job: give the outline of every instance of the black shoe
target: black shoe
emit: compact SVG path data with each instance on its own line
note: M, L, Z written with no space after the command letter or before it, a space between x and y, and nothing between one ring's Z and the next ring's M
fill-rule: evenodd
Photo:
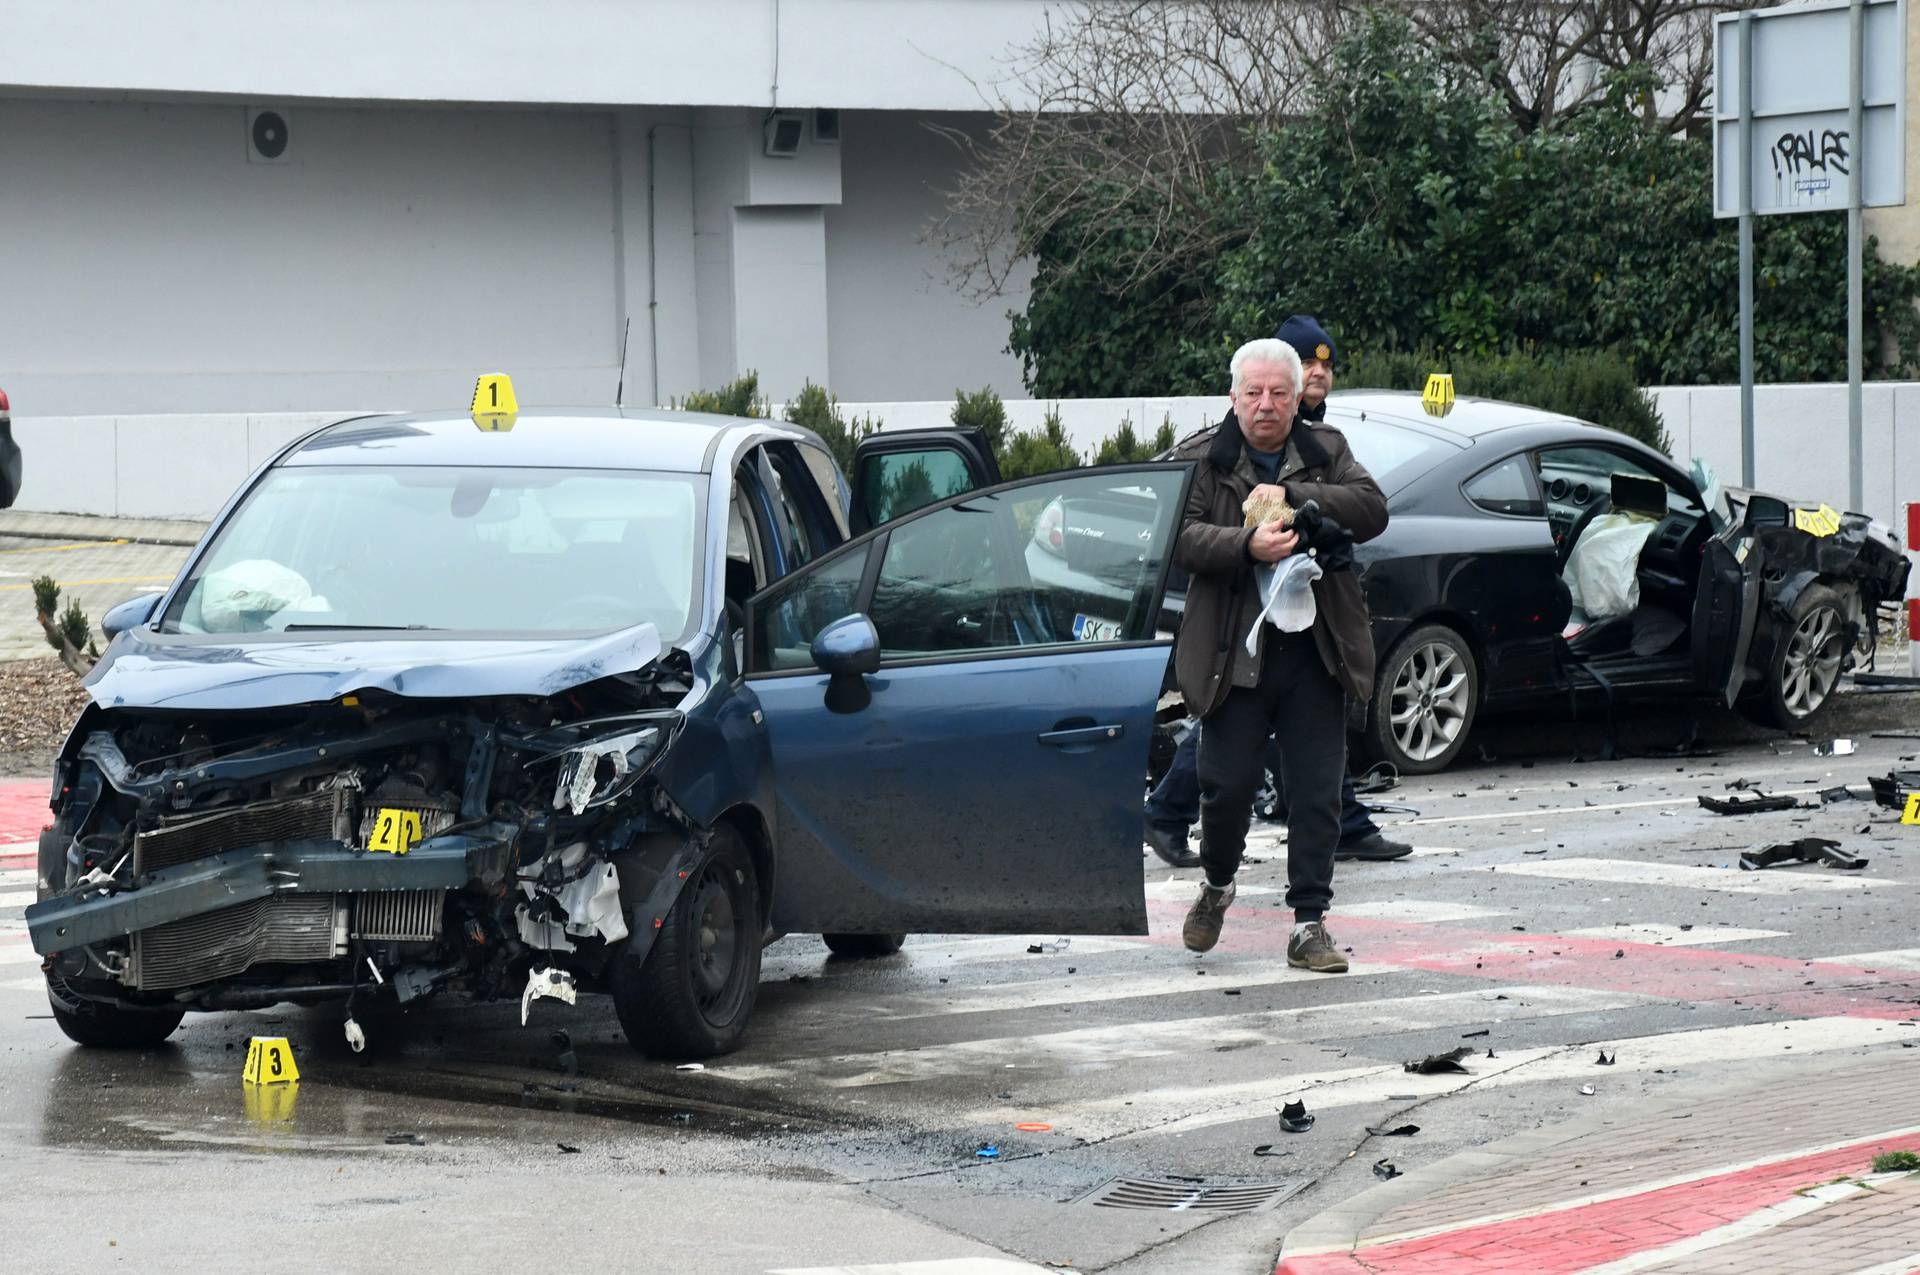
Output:
M1335 860L1353 860L1384 861L1397 859L1409 855L1413 848L1410 844L1391 840L1377 830L1360 838L1340 844L1336 850Z
M1201 860L1197 853L1189 849L1186 831L1182 829L1177 830L1149 822L1144 825L1144 840L1157 856L1174 868L1191 868L1200 866Z

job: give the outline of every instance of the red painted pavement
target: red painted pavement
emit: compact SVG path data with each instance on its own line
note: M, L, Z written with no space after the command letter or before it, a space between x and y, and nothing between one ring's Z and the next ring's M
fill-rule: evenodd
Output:
M1464 1227L1419 1238L1361 1247L1352 1252L1294 1257L1281 1261L1275 1275L1450 1275L1453 1271L1481 1275L1566 1275L1696 1236L1790 1199L1799 1190L1842 1174L1866 1172L1874 1155L1885 1151L1920 1149L1920 1133L1862 1141L1839 1149L1783 1160L1606 1201L1547 1210L1524 1217Z
M1910 971L1870 969L1844 963L1537 933L1491 932L1449 925L1342 918L1336 914L1328 920L1337 942L1352 947L1355 959L1401 968L1480 978L1501 983L1530 983L1643 994L1688 1002L1724 1001L1793 1017L1840 1016L1900 1020L1920 1015L1920 976ZM1283 953L1293 919L1285 908L1241 908L1229 911L1219 950ZM1179 923L1184 907L1153 902L1154 942L1179 945Z
M0 780L0 847L5 847L8 843L37 842L40 831L50 821L48 780ZM38 851L34 847L11 851L0 848L0 866L13 867L23 863L32 864Z

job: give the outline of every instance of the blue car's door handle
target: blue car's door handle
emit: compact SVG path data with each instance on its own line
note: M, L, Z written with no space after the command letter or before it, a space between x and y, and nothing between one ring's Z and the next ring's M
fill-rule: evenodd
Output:
M1067 729L1058 729L1039 734L1037 738L1041 744L1056 747L1086 746L1120 738L1124 733L1124 724L1096 725Z

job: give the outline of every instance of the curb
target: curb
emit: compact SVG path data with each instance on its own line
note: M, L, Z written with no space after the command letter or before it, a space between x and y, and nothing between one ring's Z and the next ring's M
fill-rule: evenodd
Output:
M1692 1088L1656 1102L1637 1104L1629 1111L1591 1114L1509 1137L1409 1171L1402 1177L1375 1186L1300 1223L1283 1238L1274 1275L1294 1275L1320 1266L1318 1259L1358 1254L1361 1238L1386 1213L1520 1160L1538 1157L1621 1124L1638 1124L1689 1109L1700 1095ZM1705 1090L1719 1097L1728 1093L1723 1087L1709 1084ZM1762 1091L1770 1087L1763 1083L1739 1088ZM1395 1238L1382 1236L1374 1244L1393 1243Z
M190 547L197 545L207 525L197 520L127 518L107 516L40 513L29 511L0 512L0 535L39 540L122 541L133 544Z
M1291 1258L1353 1252L1372 1223L1394 1209L1486 1173L1605 1128L1617 1119L1596 1113L1546 1128L1515 1135L1476 1149L1455 1154L1433 1164L1412 1169L1399 1178L1374 1187L1297 1225L1283 1238L1276 1275L1288 1275ZM1685 1100L1670 1100L1657 1106L1638 1108L1636 1119L1692 1104Z

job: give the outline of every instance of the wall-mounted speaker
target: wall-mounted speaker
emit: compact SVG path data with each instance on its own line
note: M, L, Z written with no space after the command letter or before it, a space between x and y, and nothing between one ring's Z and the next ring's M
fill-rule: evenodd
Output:
M290 117L284 109L268 107L248 107L246 114L247 138L247 157L250 163L287 163L290 143Z
M764 125L764 154L770 157L790 158L796 155L803 136L805 125L802 117L797 113L782 111L772 111L767 115Z

